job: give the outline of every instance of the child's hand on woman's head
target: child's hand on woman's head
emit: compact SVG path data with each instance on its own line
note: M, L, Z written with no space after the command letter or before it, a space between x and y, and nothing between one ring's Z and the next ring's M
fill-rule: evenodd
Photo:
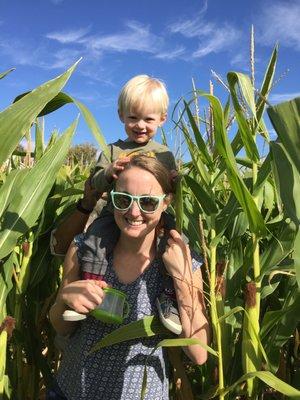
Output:
M111 183L113 179L118 179L118 174L122 171L124 170L124 166L130 162L130 157L121 157L123 158L118 158L117 160L110 164L105 173L107 181Z
M85 314L89 312L94 309L98 305L102 303L104 297L104 293L103 289L109 286L105 281L89 280L78 280L70 283L61 288L59 292L59 296L62 302L75 311L79 313Z

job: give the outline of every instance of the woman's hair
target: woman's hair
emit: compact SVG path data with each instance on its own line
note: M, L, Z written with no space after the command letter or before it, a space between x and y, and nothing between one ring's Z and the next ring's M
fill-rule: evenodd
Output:
M121 115L125 112L131 112L133 109L140 110L144 108L151 108L155 113L166 114L169 103L169 98L165 84L161 80L145 75L137 75L128 81L123 87L120 93L118 101L118 110Z
M124 166L124 170L134 167L137 167L149 172L156 178L162 188L164 193L168 195L175 192L175 188L169 172L167 168L158 160L154 157L147 156L142 154L138 154L132 156L129 163Z

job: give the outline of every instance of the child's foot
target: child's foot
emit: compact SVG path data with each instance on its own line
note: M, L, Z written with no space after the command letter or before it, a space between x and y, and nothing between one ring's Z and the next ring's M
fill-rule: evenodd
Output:
M168 296L163 292L156 300L158 310L160 319L163 325L172 332L178 335L182 332L182 327L181 322L179 317L179 313L176 307L176 302L172 298Z

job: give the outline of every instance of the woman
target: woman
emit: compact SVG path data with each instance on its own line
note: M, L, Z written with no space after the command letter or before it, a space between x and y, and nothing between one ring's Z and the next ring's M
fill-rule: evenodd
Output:
M170 205L172 189L168 171L154 158L139 155L132 158L130 162L119 175L112 196L115 220L120 230L120 237L111 255L108 256L108 268L104 279L109 285L126 293L130 308L130 312L124 323L128 323L157 313L155 300L162 291L162 264L173 278L183 330L181 337L196 337L206 344L208 340L208 324L205 314L201 280L195 284L192 272L192 262L189 250L175 230L170 231L170 236L161 259L157 250L157 232L161 227L161 214ZM149 358L148 356L162 338L158 336L134 340L111 346L89 355L90 348L103 337L116 328L116 326L104 324L92 317L80 322L65 322L62 317L63 312L69 307L80 313L87 313L102 302L104 294L103 288L107 286L105 282L80 280L80 247L72 243L66 257L63 281L55 303L50 311L51 322L59 335L71 335L57 377L58 386L67 400L88 399L117 400L140 399L144 367L146 359L148 383L145 399L168 399L168 364L164 350L159 347ZM199 344L183 348L191 360L198 364L205 363L208 353Z

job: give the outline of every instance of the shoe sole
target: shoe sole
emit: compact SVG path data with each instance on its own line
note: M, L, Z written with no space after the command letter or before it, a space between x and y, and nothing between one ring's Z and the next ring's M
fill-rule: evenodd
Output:
M169 330L177 335L181 334L182 332L182 328L181 324L179 327L177 324L173 324L173 323L165 319L163 315L159 300L157 299L156 298L156 303L159 313L159 317L163 325Z

